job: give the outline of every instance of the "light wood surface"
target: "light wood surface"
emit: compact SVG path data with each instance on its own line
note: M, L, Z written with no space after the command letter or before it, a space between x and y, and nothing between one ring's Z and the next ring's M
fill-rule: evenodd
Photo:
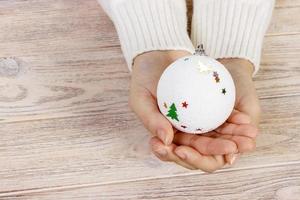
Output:
M148 150L148 133L127 106L129 75L120 48L118 38L112 24L95 0L1 0L0 6L0 199L188 199L267 199L294 200L299 199L300 183L300 70L299 66L300 60L300 0L278 0L271 24L265 39L261 69L255 79L263 110L263 116L257 151L244 155L235 166L221 170L217 173L210 175L197 171L189 171L175 165L158 161Z
M213 174L186 174L184 177L180 175L176 175L165 178L142 180L131 182L108 185L95 185L85 186L75 189L64 189L52 191L39 191L35 193L19 195L17 197L7 198L7 200L14 199L30 199L39 200L62 199L108 199L117 200L140 199L185 200L192 200L207 199L211 200L222 199L242 200L257 199L277 199L298 200L300 195L300 181L299 177L300 171L300 165L292 163L288 165L267 167L256 169L248 169L233 171L220 172Z

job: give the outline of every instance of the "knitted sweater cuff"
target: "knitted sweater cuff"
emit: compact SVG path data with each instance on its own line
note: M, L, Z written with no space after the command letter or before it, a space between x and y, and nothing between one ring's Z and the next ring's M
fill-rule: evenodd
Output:
M275 0L257 0L253 1L247 0L194 0L194 11L192 25L192 40L195 46L199 44L203 44L207 54L212 57L217 58L229 58L233 57L238 58L243 58L249 60L255 67L254 75L259 69L262 45L264 36L270 22Z
M114 23L118 33L125 58L130 70L132 66L133 61L136 56L145 52L156 50L185 50L189 52L194 52L194 47L187 33L187 21L185 0L115 0L110 3L110 15Z

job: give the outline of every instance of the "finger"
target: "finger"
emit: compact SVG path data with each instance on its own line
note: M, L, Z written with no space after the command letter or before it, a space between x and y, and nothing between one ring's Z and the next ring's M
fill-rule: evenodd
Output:
M228 122L236 124L248 124L252 121L251 120L250 116L242 112L235 110L231 113L231 114L227 120Z
M261 108L257 97L255 96L252 97L247 99L248 100L239 105L239 111L246 114L250 117L251 121L252 124L258 127L260 119L261 112Z
M239 153L243 153L248 152L255 150L256 146L256 144L255 139L250 138L248 137L235 135L217 134L214 137L226 139L233 141L236 145Z
M195 168L200 169L207 172L211 172L210 173L224 166L225 162L223 156L205 156L200 154L199 152L192 148L188 146L179 146L175 149L175 153L183 160L190 165L194 166Z
M247 137L254 138L256 137L258 133L258 129L254 126L250 124L242 124L238 125L233 123L229 123L225 122L224 124L215 130L217 132L222 134L235 135L245 136Z
M159 112L155 98L146 90L142 89L138 89L132 88L130 95L130 99L129 102L130 106L132 109L137 115L141 120L144 125L154 136L158 136L166 145L170 145L173 139L173 131L172 126L166 118Z
M200 135L181 133L183 132L179 132L174 135L174 143L180 145L190 146L192 147L200 153L204 155L223 155L237 152L237 148L236 144L232 141L226 139L220 138L214 138Z
M196 169L196 168L186 163L179 158L174 152L174 150L177 146L174 144L168 145L170 146L165 146L161 141L161 140L156 137L152 137L150 141L150 145L153 152L160 160L164 161L173 162L177 163L177 164L189 169Z

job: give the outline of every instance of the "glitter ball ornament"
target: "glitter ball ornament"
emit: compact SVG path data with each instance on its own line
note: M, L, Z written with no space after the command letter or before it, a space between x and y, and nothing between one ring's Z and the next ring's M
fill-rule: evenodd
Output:
M230 74L227 70L221 63L214 59L205 55L203 48L199 48L194 55L184 57L176 61L166 68L159 81L157 89L157 99L159 108L161 112L172 124L175 128L183 132L198 134L205 133L215 129L225 122L233 110L235 101L235 88L234 83Z

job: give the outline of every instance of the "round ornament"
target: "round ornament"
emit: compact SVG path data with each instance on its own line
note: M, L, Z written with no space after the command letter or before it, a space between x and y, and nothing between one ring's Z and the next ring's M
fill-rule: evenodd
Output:
M203 48L197 49L195 54L190 56L184 57L177 60L167 67L160 78L157 89L157 99L159 108L161 112L171 123L175 128L183 132L197 134L205 133L214 130L225 122L233 111L235 100L235 88L233 80L230 74L227 70L221 63L214 59L205 55Z

